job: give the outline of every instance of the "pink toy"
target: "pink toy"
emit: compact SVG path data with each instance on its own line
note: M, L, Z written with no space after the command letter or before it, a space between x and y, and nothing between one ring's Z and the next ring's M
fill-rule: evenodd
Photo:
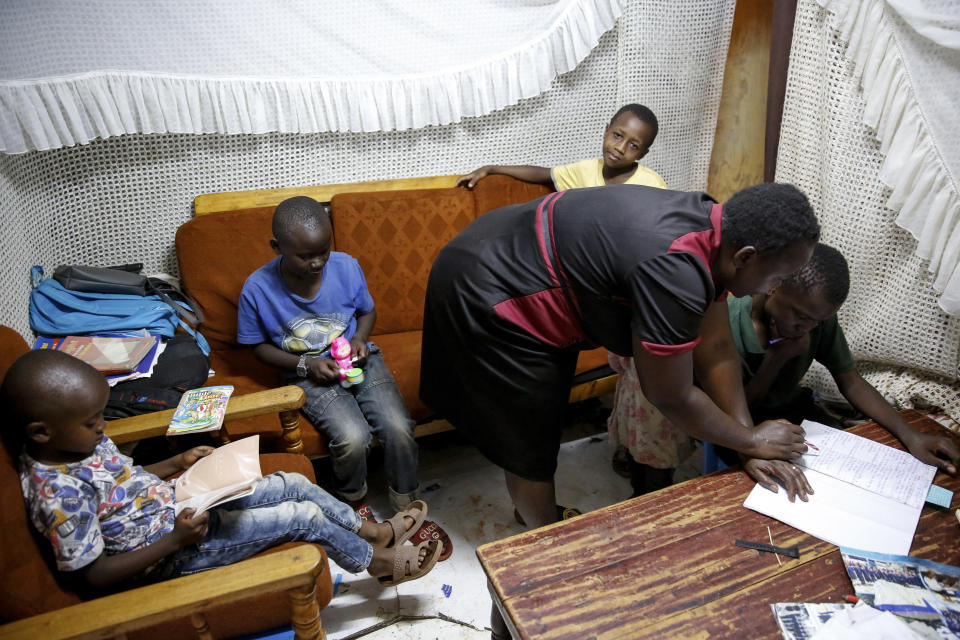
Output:
M362 369L354 367L354 363L351 357L351 346L348 340L341 336L339 336L332 341L330 349L331 356L336 362L340 370L340 382L343 387L348 387L359 383L363 381L364 377Z

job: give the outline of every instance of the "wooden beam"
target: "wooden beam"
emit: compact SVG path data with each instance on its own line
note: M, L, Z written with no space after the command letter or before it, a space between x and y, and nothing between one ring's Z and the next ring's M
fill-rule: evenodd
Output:
M231 397L227 407L225 420L232 420L270 413L299 409L305 401L305 395L302 389L293 385ZM155 436L164 436L173 416L174 409L155 412L108 422L104 432L116 443L124 443Z
M196 196L194 200L194 210L196 216L219 212L264 207L274 207L285 199L295 196L308 196L320 202L329 202L337 193L449 188L454 187L459 175L449 175L347 183L328 185L320 185L204 194Z
M115 594L0 626L0 637L9 640L111 638L145 627L177 619L189 617L219 605L271 592L307 589L328 566L317 546L305 544L297 547L250 559L222 568L190 575Z

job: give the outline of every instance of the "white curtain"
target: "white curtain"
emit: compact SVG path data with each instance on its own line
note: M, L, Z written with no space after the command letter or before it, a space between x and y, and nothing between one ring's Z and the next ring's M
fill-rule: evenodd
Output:
M879 177L891 190L886 206L898 213L896 223L914 235L917 255L928 261L941 307L949 313L960 316L960 136L957 132L957 112L960 107L960 3L956 0L816 0L829 11L828 20L846 45L846 55L854 64L854 72L862 87L864 103L863 121L875 131L884 158Z
M458 0L351 2L299 0L166 0L160 4L114 0L3 0L0 4L0 150L9 154L83 144L93 139L133 133L215 133L234 134L390 131L460 122L464 117L488 114L548 90L557 76L575 68L614 25L622 9L620 0Z
M956 419L960 412L960 316L945 313L928 263L916 254L917 242L896 223L898 213L890 209L891 187L884 183L890 162L912 160L920 147L935 155L931 134L917 128L927 115L908 118L907 112L893 107L906 103L906 86L898 84L895 92L887 93L886 113L897 111L896 122L913 123L911 142L899 150L878 140L878 130L865 123L875 107L862 85L856 61L850 58L855 49L834 27L837 15L822 6L822 0L799 0L797 8L777 164L777 181L795 183L807 193L822 225L823 241L840 249L850 265L852 288L838 315L862 375L897 407L941 407ZM928 184L919 177L927 172L903 165L904 190L928 203L923 206L935 207L942 188ZM820 366L812 368L807 381L823 393L840 398L828 372ZM889 43L876 28L862 32L876 54L884 53ZM942 217L943 208L921 212ZM931 163L928 170L935 173L942 165ZM860 4L878 7L877 1L865 0ZM952 230L944 225L942 232L948 235ZM913 99L909 111L916 116Z

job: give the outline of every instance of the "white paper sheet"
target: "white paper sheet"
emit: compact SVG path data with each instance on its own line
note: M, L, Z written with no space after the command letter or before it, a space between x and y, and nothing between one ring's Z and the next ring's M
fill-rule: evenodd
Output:
M751 492L743 505L834 544L888 554L908 555L926 493L936 469L917 460L908 454L863 438L805 420L806 439L820 448L820 456L805 456L799 463L807 467L805 474L814 492L806 503L797 498L792 504L782 489L776 494L758 485Z
M925 464L910 454L850 433L807 420L802 425L806 434L805 439L817 446L820 450L817 456L804 455L798 463L808 469L818 471L870 491L912 506L922 506L936 471L935 467Z

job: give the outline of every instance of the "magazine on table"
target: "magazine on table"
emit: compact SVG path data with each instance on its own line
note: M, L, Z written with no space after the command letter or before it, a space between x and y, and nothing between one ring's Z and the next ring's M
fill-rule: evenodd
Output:
M217 448L210 454L200 459L180 476L175 482L175 513L179 514L184 508L194 508L196 516L211 508L229 501L252 494L257 483L262 477L259 461L259 435L254 435L227 444Z
M876 553L841 546L841 554L856 595L861 601L879 610L890 612L906 622L916 634L923 637L960 640L960 568L913 557Z

